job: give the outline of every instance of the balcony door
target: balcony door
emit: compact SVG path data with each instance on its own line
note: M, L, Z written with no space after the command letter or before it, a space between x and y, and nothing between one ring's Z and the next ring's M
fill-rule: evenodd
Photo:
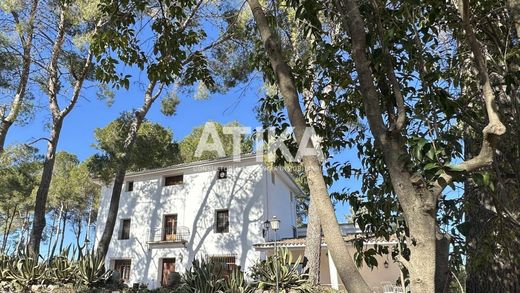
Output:
M177 230L177 215L165 215L164 218L163 237L163 241L175 241L177 237L176 238Z
M162 262L162 267L161 286L163 287L167 287L170 285L169 282L170 274L175 272L175 259L173 258L164 258Z

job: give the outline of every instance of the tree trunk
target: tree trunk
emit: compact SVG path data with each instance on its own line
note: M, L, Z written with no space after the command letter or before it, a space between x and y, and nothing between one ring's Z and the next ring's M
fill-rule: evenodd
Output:
M55 155L63 120L61 118L54 121L51 133L51 137L48 144L47 153L45 157L42 174L39 186L37 191L34 212L32 229L29 243L30 251L35 257L39 255L42 234L46 224L45 216L47 211L46 206L48 194L55 162Z
M24 218L21 214L22 212L20 211L20 218L23 219L23 224L22 229L20 233L19 239L16 246L15 251L15 253L17 253L21 252L23 241L24 243L24 237L25 231L29 232L28 229L29 221L28 223L29 215L28 211L26 211Z
M516 142L518 132L518 123L516 119L512 119L510 127L512 135L505 138L503 151L496 163L508 179L506 184L496 183L495 194L485 187L479 186L470 178L464 182L464 205L466 225L468 228L465 234L466 238L467 256L466 270L467 274L466 287L466 292L471 293L488 292L492 293L507 292L520 292L520 257L518 251L520 244L520 230L518 226L508 225L509 221L500 219L502 206L506 207L518 216L520 215L520 204L517 198L520 185L517 175L520 164L520 159L517 155L518 146ZM464 138L465 155L469 157L474 155L479 150L474 147L478 131L471 129ZM500 174L494 173L497 178L501 177ZM514 117L512 112L510 117Z
M59 251L60 253L60 255L63 250L63 246L65 234L66 229L67 217L67 210L65 210L62 220L62 222L61 237Z
M341 279L343 283L349 292L371 292L371 290L363 278L358 270L343 238L341 232L327 188L323 177L321 164L316 154L312 156L304 156L302 160L308 181L311 198L311 201L314 196L314 203L319 215L320 221L327 224L322 226L325 239ZM300 143L307 125L299 103L299 98L290 67L287 64L282 57L281 50L275 35L272 32L262 8L257 0L248 0L249 5L253 14L255 20L269 60L276 76L278 86L284 98L284 102L287 109L290 122L293 127L298 144Z
M54 228L56 224L56 218L57 217L53 216L53 219L50 231L50 234L48 244L47 253L47 257L50 258L52 244L54 236Z
M441 234L440 231L437 235L437 243L436 247L437 251L436 256L436 277L435 275L436 291L438 293L448 293L451 279L451 272L449 266L449 251L450 239L447 235Z
M6 249L9 236L12 225L13 222L16 215L17 207L15 206L13 210L13 212L11 216L9 217L9 213L7 217L10 218L7 220L6 227L4 231L3 239L2 243L2 247L1 252L4 253L6 252Z
M105 257L108 251L109 245L112 238L113 233L117 218L119 206L120 197L125 176L126 172L126 168L120 168L117 173L114 179L114 185L112 191L110 203L108 212L103 233L98 243L97 252L99 256Z
M86 231L84 240L85 254L87 254L89 250L89 246L90 240L92 213L93 208L93 204L92 202L89 211L86 227Z
M78 250L78 257L79 259L82 255L83 251L82 251L84 247L83 248L80 244L80 241L82 229L82 224L81 217L77 222L78 226L77 228L77 232L75 236L76 240L76 246ZM85 245L85 244L86 243L82 244Z
M1 155L4 151L5 140L9 129L12 124L12 122L6 120L2 117L0 117L1 121L0 122L0 153Z
M9 113L6 117L0 114L0 154L2 154L4 150L5 140L10 127L17 118L22 108L27 85L29 78L31 64L32 60L31 55L32 44L34 28L34 20L37 12L38 0L33 0L32 3L28 21L28 28L26 36L21 30L19 34L23 49L21 76L19 80L17 90L12 102ZM20 25L19 18L17 13L13 13L13 17L17 25Z
M318 212L312 198L311 199L308 210L308 219L304 255L306 259L306 265L304 269L308 272L309 278L309 282L314 285L319 283L320 271L321 242L321 227Z
M311 197L309 203L307 219L308 218L306 233L306 237L304 255L306 261L304 270L306 271L309 277L308 282L314 285L319 283L320 273L320 264L321 248L322 236L321 225L318 212ZM312 85L308 89L304 90L302 95L304 100L305 108L305 117L307 122L312 126L314 121L312 115L313 112L317 112L314 102L314 91Z
M113 234L119 208L119 203L122 189L127 169L128 161L137 137L141 125L151 106L161 93L162 89L162 84L157 93L154 94L154 90L158 81L151 80L146 91L143 106L139 110L135 112L133 121L124 143L124 152L120 157L117 172L114 179L114 183L106 221L103 233L98 243L97 252L98 256L106 257Z

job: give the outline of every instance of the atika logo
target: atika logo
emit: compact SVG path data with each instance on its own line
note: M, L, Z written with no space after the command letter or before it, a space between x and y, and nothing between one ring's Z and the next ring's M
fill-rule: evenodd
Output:
M293 155L285 143L291 140L296 143L293 128L291 127L286 128L282 133L277 134L274 127L266 128L256 127L254 133L254 150L258 162L275 162L277 155L277 151L282 154L286 162L300 162L303 157L308 156L316 156L321 162L325 158L320 146L320 139L316 134L312 127L306 127L303 133L302 138L294 155ZM219 157L225 157L226 155L220 135L214 122L207 122L205 125L196 148L194 156L199 159L205 152L215 153ZM232 153L233 161L240 162L241 158L243 137L253 134L253 127L231 126L223 126L223 135L232 136Z

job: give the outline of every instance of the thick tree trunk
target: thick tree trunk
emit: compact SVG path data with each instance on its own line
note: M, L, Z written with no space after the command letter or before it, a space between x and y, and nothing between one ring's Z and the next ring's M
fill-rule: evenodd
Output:
M46 207L48 194L54 168L56 148L58 143L63 121L61 118L54 121L50 139L48 143L47 151L44 162L42 174L39 186L37 191L34 210L33 222L30 240L29 242L30 252L35 256L39 255L42 234L46 224L45 216L47 211Z
M6 140L7 133L9 129L12 124L12 122L6 120L1 117L0 118L0 154L4 152L5 138Z
M436 269L435 273L436 293L448 293L451 279L451 272L449 266L449 252L450 238L446 235L440 233L440 231L437 235L437 241L436 250L437 248L436 257Z
M306 271L309 277L308 281L312 284L318 284L320 277L320 264L321 248L322 236L321 225L318 212L312 199L309 200L309 205L307 215L308 220L307 222L306 237L304 255L306 263L304 270ZM304 100L305 110L305 116L306 120L310 125L314 125L313 114L314 113L318 112L314 103L314 92L312 84L308 89L304 90L302 95Z
M115 224L116 224L120 198L126 172L126 168L120 168L117 173L114 179L114 183L111 196L107 218L105 222L105 226L101 237L97 245L97 254L100 256L105 257L108 251L109 246L113 235Z
M342 281L349 292L372 292L358 270L348 250L335 215L334 209L323 177L321 164L316 154L312 156L304 156L302 160L308 181L311 198L314 197L314 203L319 215L320 221L328 224L322 226L326 242ZM282 56L278 42L269 25L266 17L262 8L257 0L248 0L249 5L253 14L255 20L268 57L278 82L278 86L282 94L291 124L294 128L295 135L298 143L300 143L307 125L299 103L299 98L292 74L290 68L284 60Z
M58 104L58 97L60 80L59 79L59 66L58 62L62 53L65 36L67 21L66 15L69 8L68 3L64 2L61 7L58 26L57 33L53 46L48 69L49 77L47 85L49 94L49 106L52 117L53 124L49 140L47 152L44 162L42 177L37 192L34 213L33 227L29 243L30 251L35 256L39 255L39 251L43 232L45 225L46 206L48 193L54 167L55 155L63 122L66 117L72 110L76 104L84 82L89 71L93 56L92 51L88 50L81 72L74 82L71 97L67 105L61 110ZM92 32L95 34L100 25L99 21Z
M520 185L517 174L517 169L520 164L520 159L517 155L516 135L518 130L518 123L516 119L510 119L513 124L509 126L514 135L505 138L503 151L496 163L508 179L507 184L496 184L495 194L485 187L479 186L470 178L464 182L464 205L466 225L468 228L466 232L467 261L466 266L467 277L466 282L466 292L471 293L488 292L492 293L507 292L520 292L520 256L518 252L520 245L520 229L514 225L509 225L507 220L500 220L502 205L506 207L520 217L520 203L517 198ZM475 143L478 139L477 131L472 129L468 131L464 139L465 155L469 158L479 151L475 147ZM506 111L512 114L509 107ZM496 178L502 177L495 173Z
M305 245L304 256L306 259L306 267L304 268L307 272L309 276L309 282L312 284L318 284L320 275L320 266L321 244L321 226L318 212L314 203L311 196L311 198L308 210L308 217L306 238Z

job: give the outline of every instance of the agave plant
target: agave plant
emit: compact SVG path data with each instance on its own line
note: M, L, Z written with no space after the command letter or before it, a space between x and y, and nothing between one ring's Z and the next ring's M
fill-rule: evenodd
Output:
M105 270L104 262L104 258L96 255L95 253L90 253L81 257L76 264L77 280L77 285L85 286L89 288L93 288L98 286L106 282L110 277L112 273L110 270Z
M223 285L224 289L224 290L220 292L237 293L246 293L253 292L253 288L247 283L244 277L244 273L239 270L233 270L226 280L225 281Z
M183 285L177 290L182 293L211 293L223 291L225 281L223 273L223 268L219 265L202 259L193 261L192 266L182 277Z
M291 290L295 290L298 292L312 292L312 286L307 282L308 276L305 274L299 272L298 267L302 257L298 257L294 263L292 255L287 249L281 249L273 256L271 256L253 266L251 275L259 289L272 289L276 287L276 283L278 282L278 286L281 292L288 292Z
M13 259L11 264L8 269L7 275L13 282L26 289L33 285L42 284L46 283L46 276L47 266L45 262L39 262L37 258L30 256L27 252Z
M0 254L0 282L10 282L12 279L10 274L9 273L10 270L12 265L12 258L6 255L2 254Z
M51 282L55 284L70 284L75 282L77 273L77 266L75 266L73 262L70 261L68 257L69 255L70 247L62 251L60 255L52 258L48 260L48 277Z

